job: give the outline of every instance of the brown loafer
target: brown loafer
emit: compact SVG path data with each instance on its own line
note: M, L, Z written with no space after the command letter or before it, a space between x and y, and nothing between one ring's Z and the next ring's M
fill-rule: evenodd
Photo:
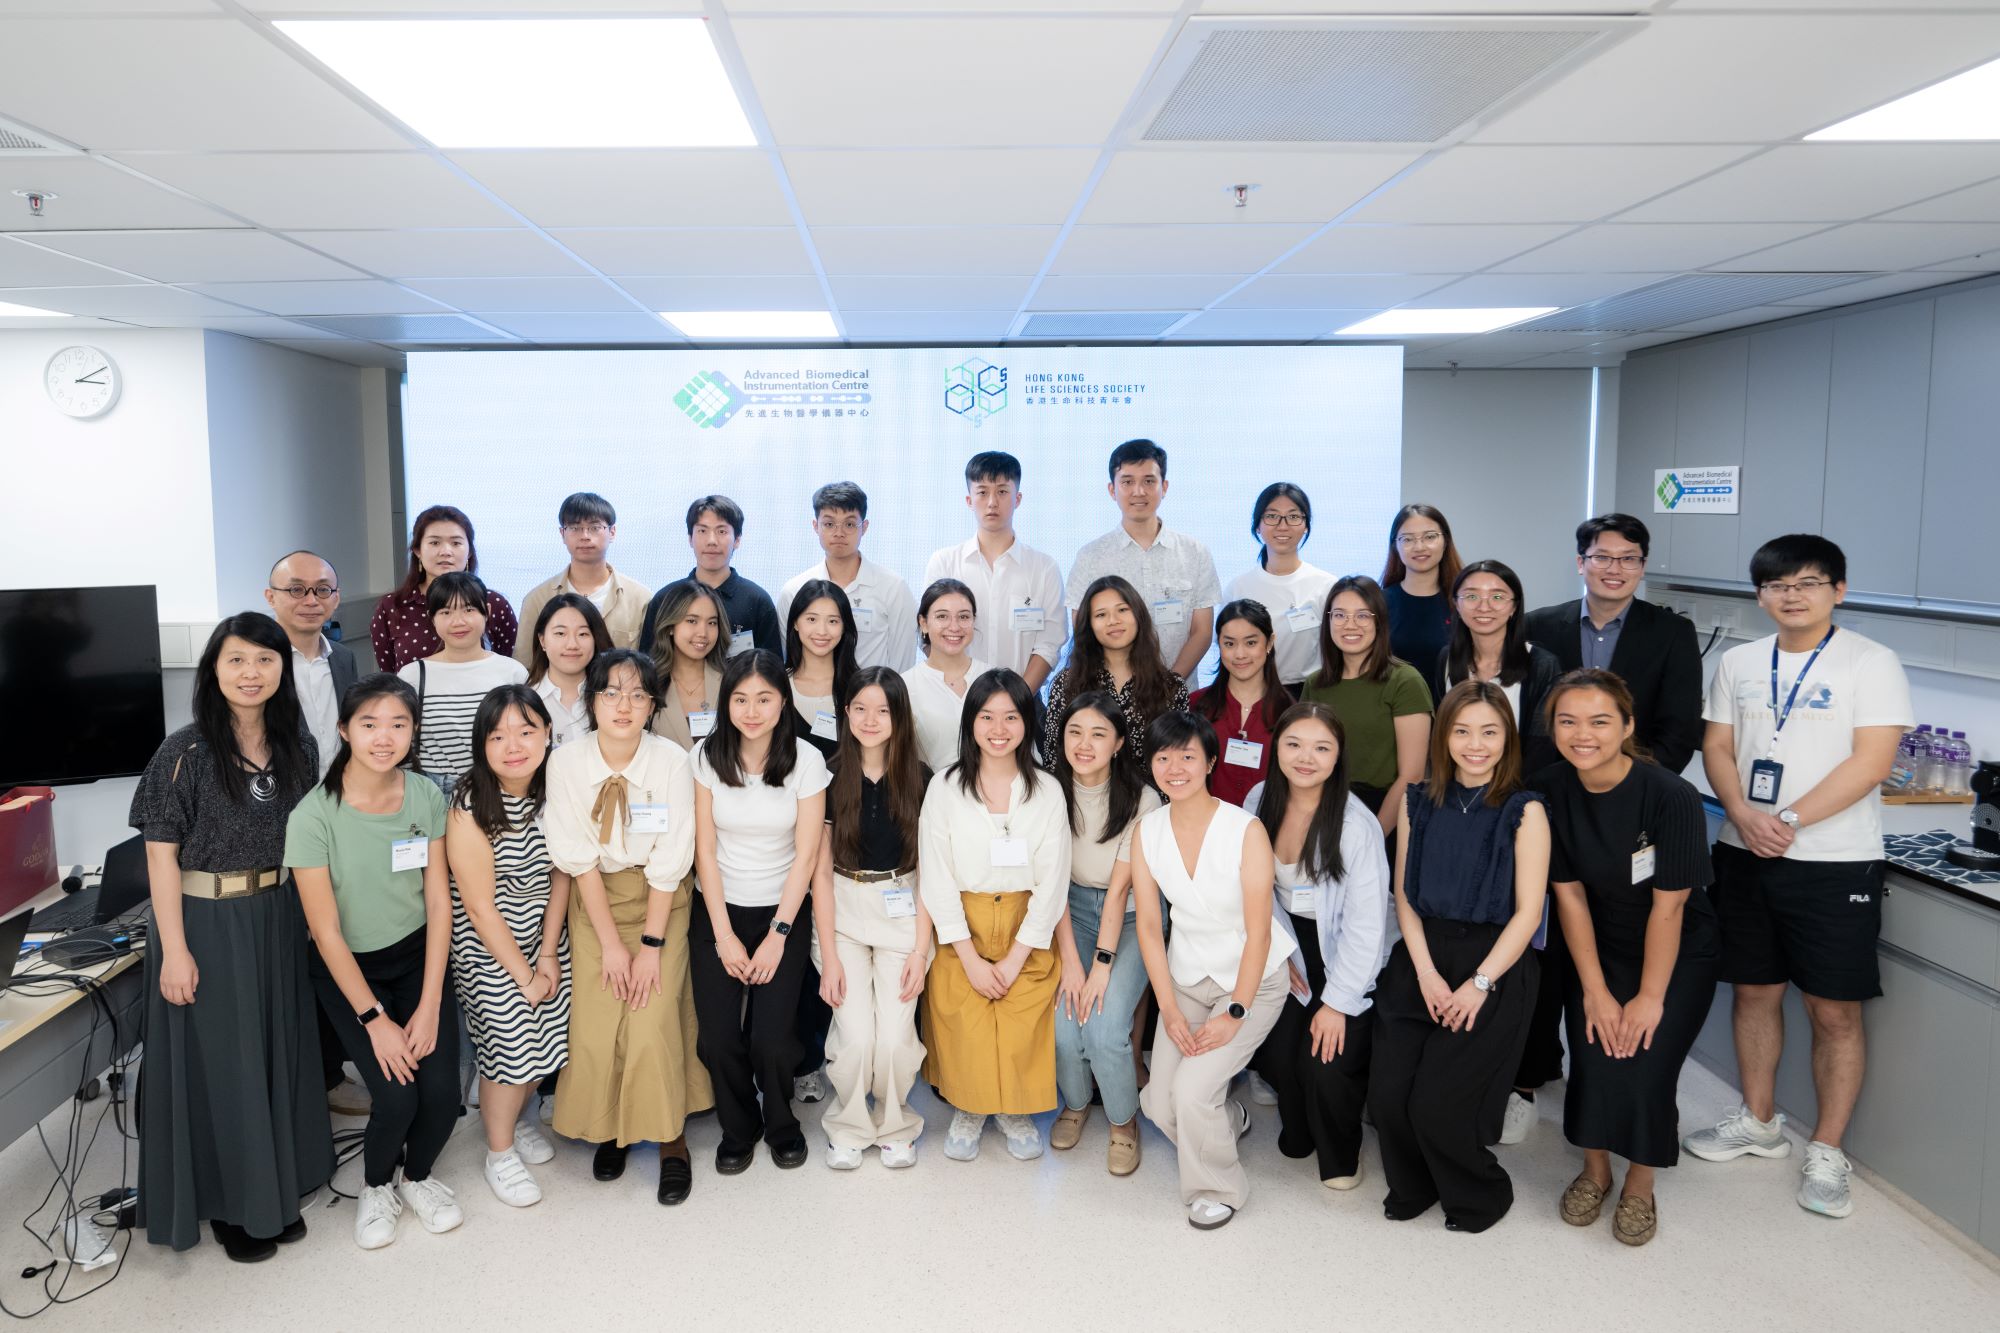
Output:
M1141 1160L1141 1150L1135 1117L1124 1126L1114 1125L1110 1127L1107 1155L1107 1167L1110 1174L1121 1177L1128 1176L1137 1170Z
M1586 1174L1580 1174L1565 1190L1560 1201L1560 1213L1563 1221L1571 1226L1586 1227L1593 1225L1599 1218L1606 1191Z
M1657 1214L1654 1200L1627 1194L1620 1199L1614 1214L1613 1229L1615 1238L1621 1243L1631 1246L1645 1245L1657 1234Z
M1052 1124L1049 1133L1049 1147L1058 1150L1072 1149L1080 1140L1082 1131L1088 1117L1089 1107L1081 1109L1063 1108Z

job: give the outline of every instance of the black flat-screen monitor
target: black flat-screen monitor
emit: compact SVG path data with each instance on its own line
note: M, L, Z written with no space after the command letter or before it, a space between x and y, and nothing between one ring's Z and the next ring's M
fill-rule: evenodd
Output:
M51 785L141 773L165 736L165 717L156 587L142 586L0 590L0 789L23 783Z

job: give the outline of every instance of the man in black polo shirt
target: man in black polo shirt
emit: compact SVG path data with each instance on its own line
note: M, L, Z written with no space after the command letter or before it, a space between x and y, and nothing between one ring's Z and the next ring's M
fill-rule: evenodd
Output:
M696 499L687 510L686 524L696 564L686 576L713 591L729 621L733 635L726 654L730 656L756 648L783 656L783 637L774 603L766 591L734 570L731 561L740 544L744 520L743 510L727 496L712 494ZM662 588L647 605L637 644L641 651L652 653L658 615L667 590Z

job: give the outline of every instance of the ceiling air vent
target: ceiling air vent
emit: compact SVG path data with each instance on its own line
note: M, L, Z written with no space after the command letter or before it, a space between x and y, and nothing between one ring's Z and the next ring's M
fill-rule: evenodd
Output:
M1688 274L1513 326L1510 331L1627 334L1673 329L1690 323L1880 276L1873 272L1821 272L1733 273Z
M1157 337L1186 317L1187 312L1127 312L1105 313L1077 312L1046 312L1031 314L1015 337L1034 338L1098 338L1131 339Z
M50 146L10 130L0 124L0 152L47 151Z
M1462 138L1484 119L1634 31L1643 21L1613 18L1537 19L1474 19L1217 18L1192 18L1149 86L1141 139L1155 142L1364 143L1437 144Z

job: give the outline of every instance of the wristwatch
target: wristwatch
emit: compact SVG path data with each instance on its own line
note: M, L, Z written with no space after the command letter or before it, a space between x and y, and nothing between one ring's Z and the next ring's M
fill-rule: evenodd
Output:
M1245 1007L1240 1003L1232 1000L1227 1007L1226 1013L1233 1019L1242 1020L1246 1015Z
M1483 973L1476 973L1472 979L1475 989L1483 993L1491 993L1495 987L1494 981Z
M792 923L778 920L774 920L770 929L781 937L789 936L792 930Z
M643 947L664 948L665 939L660 937L642 934L639 939Z
M1779 812L1777 818L1789 828L1795 830L1799 827L1800 819L1795 809L1789 807Z
M1114 951L1104 949L1100 947L1095 950L1095 957L1097 962L1109 965L1113 963L1116 955Z
M379 1002L366 1010L356 1014L356 1020L364 1028L376 1018L383 1016L383 1010Z

